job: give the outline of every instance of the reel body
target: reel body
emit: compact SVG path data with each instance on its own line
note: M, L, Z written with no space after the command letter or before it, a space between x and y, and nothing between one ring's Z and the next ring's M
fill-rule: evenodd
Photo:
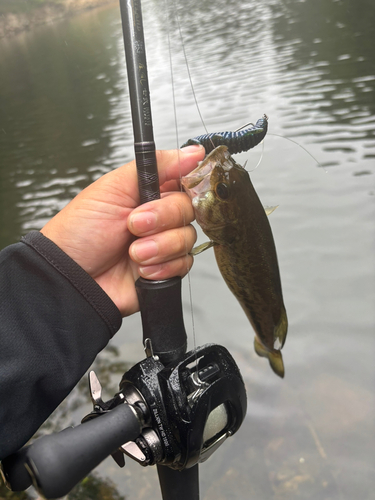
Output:
M200 462L205 461L227 438L238 430L245 416L247 404L245 387L239 370L233 358L223 346L208 344L188 353L177 365L164 365L152 355L131 368L123 377L120 384L120 390L126 399L134 388L141 394L148 409L145 425L142 432L145 436L143 441L137 441L137 445L146 458L139 462L143 465L163 464L178 470L189 468ZM124 450L128 455L137 460L139 455L131 453L131 447L127 446ZM147 451L147 442L151 442Z

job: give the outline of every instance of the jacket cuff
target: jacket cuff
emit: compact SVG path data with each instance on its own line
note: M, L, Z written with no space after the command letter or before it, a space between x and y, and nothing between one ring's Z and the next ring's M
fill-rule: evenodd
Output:
M121 313L111 299L90 275L85 271L70 257L64 252L51 240L46 237L39 231L33 231L22 237L21 242L34 249L38 254L71 283L71 284L86 300L93 308L106 324L110 331L112 336L119 330L122 320Z

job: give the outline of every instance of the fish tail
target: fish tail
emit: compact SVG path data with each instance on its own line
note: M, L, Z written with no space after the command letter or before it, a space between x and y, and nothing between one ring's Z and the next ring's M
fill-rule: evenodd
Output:
M255 336L254 343L254 347L255 351L260 357L264 357L268 359L271 367L274 372L275 373L282 378L284 378L285 371L284 366L282 355L280 350L274 350L270 351L263 346Z
M287 334L288 328L288 321L286 312L285 307L282 307L282 309L279 322L275 328L274 333L274 339L275 343L274 347L277 349L281 349L284 346Z

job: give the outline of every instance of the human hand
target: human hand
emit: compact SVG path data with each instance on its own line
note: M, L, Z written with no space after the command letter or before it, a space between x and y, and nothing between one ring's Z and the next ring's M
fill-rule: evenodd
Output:
M102 288L117 306L123 316L130 315L139 309L134 283L139 276L150 279L161 280L176 276L184 276L191 267L193 260L189 253L196 241L196 231L190 223L194 220L194 213L189 197L184 193L180 192L179 179L195 168L205 155L204 147L190 146L182 150L156 151L161 195L161 199L149 202L140 206L135 160L106 174L85 189L43 227L41 232L58 246L85 270Z

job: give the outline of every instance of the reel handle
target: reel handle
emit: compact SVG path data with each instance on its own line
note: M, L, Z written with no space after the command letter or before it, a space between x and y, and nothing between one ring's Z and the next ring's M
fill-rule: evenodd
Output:
M96 418L74 428L68 428L58 433L45 436L37 440L31 445L6 458L2 463L2 472L8 486L15 491L24 490L33 483L37 490L45 497L49 499L55 499L65 496L73 487L96 467L106 458L124 444L137 438L141 431L141 423L134 409L126 404L121 404L112 410Z

